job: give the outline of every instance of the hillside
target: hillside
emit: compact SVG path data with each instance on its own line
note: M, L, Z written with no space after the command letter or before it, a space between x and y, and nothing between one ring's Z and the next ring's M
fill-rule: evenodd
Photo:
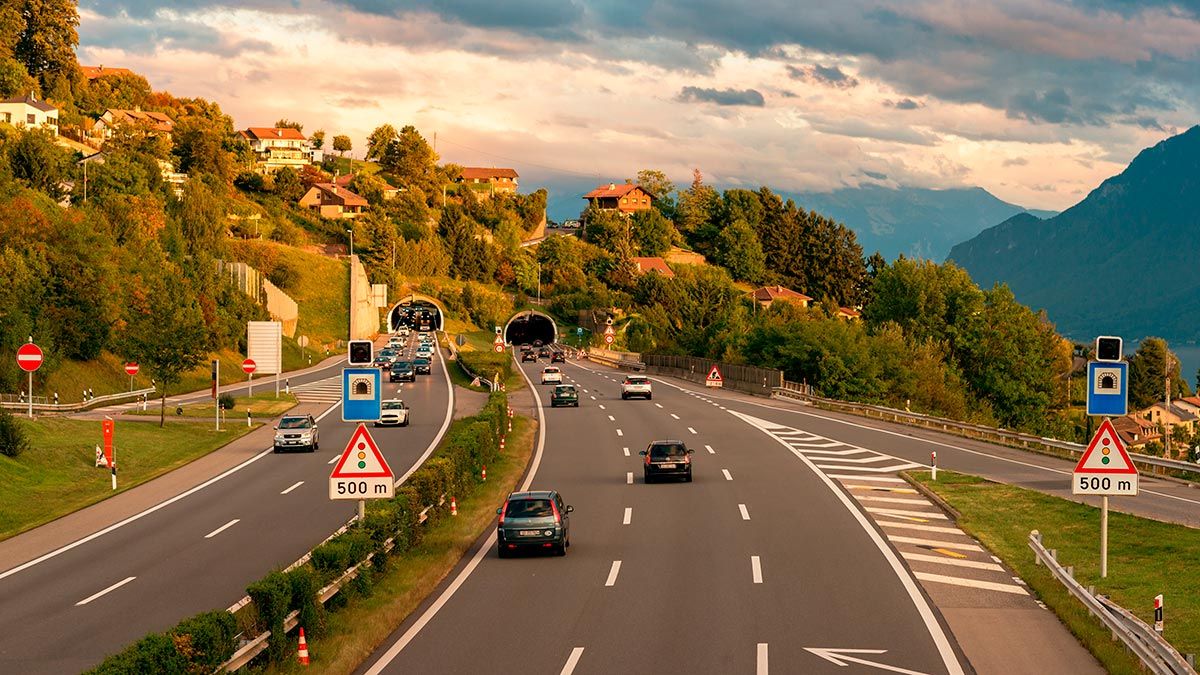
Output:
M1200 125L1141 152L1122 173L1105 181L1076 206L1044 222L1025 216L1014 217L951 249L950 259L963 266L982 287L1001 282L1008 284L1022 303L1045 309L1062 332L1082 340L1105 332L1134 338L1153 334L1175 340L1193 340L1200 336L1200 327L1195 321L1200 304L1200 276L1195 275L1196 253L1200 247Z

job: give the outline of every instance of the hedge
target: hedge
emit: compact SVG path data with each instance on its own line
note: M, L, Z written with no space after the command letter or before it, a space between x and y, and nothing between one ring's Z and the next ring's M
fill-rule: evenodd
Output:
M469 370L482 377L489 379L494 378L497 372L501 372L501 382L507 381L513 374L512 357L507 353L497 353L490 351L460 351L457 356Z
M89 673L93 675L140 675L210 673L232 656L236 649L236 618L227 611L209 611L185 620L167 633L152 633L120 652L110 656Z

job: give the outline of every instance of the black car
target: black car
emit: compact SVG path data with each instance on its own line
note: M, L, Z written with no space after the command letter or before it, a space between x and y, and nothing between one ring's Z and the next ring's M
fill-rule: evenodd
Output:
M389 382L403 381L415 382L416 378L416 370L412 362L406 361L397 361L391 365L389 372Z
M519 548L532 548L548 550L559 556L565 555L570 543L569 514L573 512L573 507L564 504L560 494L555 491L512 492L503 506L497 509L498 557L505 557Z
M575 386L570 384L561 384L556 386L551 395L551 407L566 406L579 407L578 392Z
M562 362L560 363L565 363L565 356L564 352L560 351L553 351L551 357L551 363Z
M642 450L639 454L645 457L644 464L644 482L649 483L661 476L682 478L686 482L692 482L692 462L691 457L693 453L682 441L672 440L665 440L652 442L646 450Z
M419 357L414 360L414 367L417 374L422 374L427 375L431 373L431 360L424 357Z
M538 356L541 358L551 358L551 350L547 347L541 347L538 352Z
M536 362L537 358L536 354L532 351L522 351L521 362Z

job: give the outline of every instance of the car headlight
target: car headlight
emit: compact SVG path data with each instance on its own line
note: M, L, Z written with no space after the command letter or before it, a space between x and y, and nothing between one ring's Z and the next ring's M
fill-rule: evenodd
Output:
M280 442L284 440L284 438L282 434L277 434L273 437L276 442Z

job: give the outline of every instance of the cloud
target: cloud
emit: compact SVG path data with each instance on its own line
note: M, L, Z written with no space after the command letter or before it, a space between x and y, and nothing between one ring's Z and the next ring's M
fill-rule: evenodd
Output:
M897 100L885 100L884 105L900 110L915 110L924 107L924 104L907 97Z
M1017 158L1010 158L1003 161L1002 166L1006 167L1017 166L1025 166L1029 164L1028 160L1024 158L1019 157Z
M803 66L787 65L786 70L791 78L812 83L844 89L858 87L859 80L847 74L836 65L826 66L818 64Z
M721 106L744 106L763 107L765 103L763 95L755 89L743 89L745 90L705 88L693 86L684 86L675 100L682 102L712 103Z

